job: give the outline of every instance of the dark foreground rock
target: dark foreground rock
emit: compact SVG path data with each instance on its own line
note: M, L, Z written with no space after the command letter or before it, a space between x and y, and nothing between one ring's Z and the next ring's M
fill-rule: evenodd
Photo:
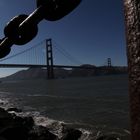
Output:
M104 135L99 137L99 138L96 139L98 140L121 140L120 136L111 134L107 134L109 135Z
M46 127L40 126L36 126L30 131L29 136L29 140L58 140L57 136L48 131Z
M0 140L78 140L80 137L82 133L81 131L74 129L65 129L65 132L64 130L62 138L58 138L58 136L57 136L51 132L50 132L48 128L41 126L39 126L35 125L34 121L32 117L20 117L14 114L7 113L9 112L1 108L0 109Z
M69 128L68 130L67 128L63 131L63 135L62 140L77 140L81 137L82 133L80 130L73 129Z

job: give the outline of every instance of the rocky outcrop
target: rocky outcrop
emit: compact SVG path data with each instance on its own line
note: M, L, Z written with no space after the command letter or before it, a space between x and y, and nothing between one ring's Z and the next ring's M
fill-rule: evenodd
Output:
M1 108L0 109L0 140L77 140L81 137L82 133L81 131L74 129L67 129L65 128L64 132L61 134L63 134L62 138L58 138L58 136L57 136L51 132L49 130L47 127L39 126L35 125L34 121L32 117L20 117L16 115L13 113L12 114L5 110ZM15 109L14 107L14 111L16 111L19 109ZM9 109L10 111L11 111L11 109ZM13 110L12 108L12 112Z
M95 140L122 140L117 136L108 135L104 135L102 136L101 136Z
M69 128L67 128L63 130L63 136L61 140L78 140L78 139L82 134L82 132L78 130Z
M46 127L40 126L34 126L30 132L29 130L28 140L58 140L58 137L52 133L50 132L49 131Z

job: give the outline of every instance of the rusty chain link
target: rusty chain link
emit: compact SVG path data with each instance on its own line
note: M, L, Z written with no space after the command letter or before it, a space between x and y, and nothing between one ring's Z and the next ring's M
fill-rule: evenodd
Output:
M7 24L4 29L4 33L5 37L2 39L0 39L0 58L2 58L9 54L11 50L12 45L14 44L19 45L23 45L27 43L33 39L37 34L38 30L38 26L37 28L38 23L44 19L51 21L55 21L60 19L67 15L68 14L79 5L82 0L37 0L37 9L28 16L28 15L23 14L15 17L10 20Z

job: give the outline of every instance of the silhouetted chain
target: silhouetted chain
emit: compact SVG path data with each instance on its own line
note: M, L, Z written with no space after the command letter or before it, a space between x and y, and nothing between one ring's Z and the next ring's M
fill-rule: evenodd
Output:
M67 15L68 14L79 5L82 0L37 0L37 9L29 15L30 16L24 14L17 16L13 18L9 21L4 29L4 33L5 37L4 38L0 40L0 58L2 58L9 54L11 50L12 45L14 44L19 45L23 45L27 43L33 39L37 34L38 30L38 26L37 28L38 23L44 19L51 21L55 21L60 19Z
M62 0L37 0L37 9L28 16L29 15L22 14L13 18L9 21L4 29L4 31L5 37L2 39L0 39L0 58L2 58L9 54L11 50L11 48L13 44L19 45L23 45L27 43L33 39L37 34L38 30L38 26L37 28L38 23L44 19L51 21L55 21L60 19L67 15L69 13L78 6L81 1L82 0L68 0L70 1Z

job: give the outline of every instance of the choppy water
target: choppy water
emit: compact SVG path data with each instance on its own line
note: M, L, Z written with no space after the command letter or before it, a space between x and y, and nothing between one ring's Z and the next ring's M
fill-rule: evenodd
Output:
M58 79L49 81L45 80L24 81L4 82L0 84L0 99L1 106L17 106L22 109L27 114L32 114L35 118L36 122L45 125L51 126L55 125L60 129L60 125L62 128L63 121L68 125L84 130L89 130L84 132L83 140L90 140L89 136L90 132L94 135L98 135L100 133L106 133L110 132L128 136L129 134L129 114L128 91L128 80L127 75L117 75L115 76L103 76L87 78ZM55 130L58 132L60 130ZM58 120L60 121L53 121Z

